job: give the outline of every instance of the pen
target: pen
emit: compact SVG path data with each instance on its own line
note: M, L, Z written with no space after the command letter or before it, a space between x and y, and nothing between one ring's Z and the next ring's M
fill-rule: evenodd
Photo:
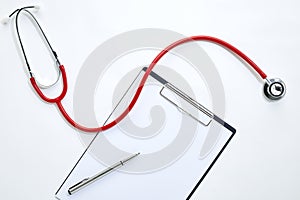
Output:
M132 159L139 155L141 153L137 153L125 159L118 162L104 170L95 175L91 177L86 178L74 185L68 189L68 193L71 195L83 188L101 178L109 173L122 166L127 162Z

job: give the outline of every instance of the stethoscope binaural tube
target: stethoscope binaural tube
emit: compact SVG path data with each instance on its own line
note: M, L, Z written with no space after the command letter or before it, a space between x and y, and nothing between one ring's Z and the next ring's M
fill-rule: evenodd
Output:
M10 17L15 13L17 13L16 18L16 26L19 40L25 61L31 77L30 81L34 89L40 98L49 103L55 103L66 120L74 127L82 131L87 132L97 132L106 130L114 126L127 116L137 101L147 79L151 72L155 66L164 55L174 48L182 44L190 42L199 41L205 41L217 44L235 54L249 64L259 75L265 82L264 89L264 93L267 98L271 100L277 100L283 97L286 91L286 87L282 80L278 79L267 79L267 75L248 57L243 53L235 47L228 43L220 39L214 37L201 35L184 38L175 42L168 46L164 49L156 56L147 69L143 77L133 98L128 106L121 115L111 122L101 127L96 127L92 128L83 126L74 121L68 114L64 108L61 102L66 95L68 86L67 82L67 78L64 66L60 64L56 52L52 48L40 25L33 15L26 8L36 8L33 6L27 6L29 7L24 7L13 12ZM32 73L28 62L18 29L18 24L17 22L20 11L26 11L34 20L36 22L46 41L49 46L55 60L58 66L59 72L62 75L63 87L61 94L55 98L49 98L45 96L41 90L39 85Z
M28 60L26 55L25 50L21 37L19 30L19 14L22 12L26 12L36 24L38 28L46 42L57 65L56 71L57 70L58 71L58 75L55 81L52 83L48 85L43 84L37 80L36 81L37 84L40 88L45 89L49 88L55 85L59 80L61 75L61 71L57 68L61 65L60 64L58 57L56 53L53 49L49 41L39 23L32 13L26 9L34 9L39 10L39 7L37 6L27 6L16 10L10 14L8 19L14 15L15 14L16 14L15 21L16 30L19 42L24 59L27 66L27 67L30 77L34 77L34 73L32 71ZM6 21L3 22L6 23Z

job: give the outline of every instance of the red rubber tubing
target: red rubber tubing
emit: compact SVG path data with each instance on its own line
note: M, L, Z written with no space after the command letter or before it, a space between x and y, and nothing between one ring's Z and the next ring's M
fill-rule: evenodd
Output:
M259 74L262 79L265 79L267 76L252 60L239 50L230 44L224 41L214 37L208 36L194 36L190 37L184 38L175 42L168 46L158 54L146 70L144 75L132 100L127 108L122 114L113 121L101 127L90 128L81 125L75 122L68 114L65 110L61 102L65 95L67 90L67 80L65 70L61 64L60 69L62 73L63 80L63 84L64 84L62 93L57 98L51 99L46 97L41 91L33 78L30 79L33 86L36 91L41 98L45 101L51 103L56 103L61 113L68 122L74 127L82 131L87 132L97 132L104 131L113 127L114 126L127 116L127 114L131 111L138 99L140 95L146 81L151 72L160 59L167 53L172 49L182 44L193 41L206 41L214 43L224 47L237 55L245 61Z
M60 65L59 68L62 74L63 85L63 89L61 93L58 97L54 98L49 98L44 95L38 86L36 82L34 77L32 77L31 76L30 81L33 87L37 93L40 97L40 98L49 103L55 103L62 100L65 96L67 92L68 85L67 83L67 79L65 69L63 65Z

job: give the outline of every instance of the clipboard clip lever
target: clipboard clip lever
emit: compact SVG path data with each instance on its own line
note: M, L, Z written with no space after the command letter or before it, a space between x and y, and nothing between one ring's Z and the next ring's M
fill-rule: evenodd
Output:
M164 98L169 102L175 106L182 112L188 115L205 126L208 126L211 122L214 117L214 114L209 110L205 107L192 98L176 87L170 83L169 82L165 84L164 85L160 91L160 95ZM173 93L177 95L176 96L185 101L189 104L186 108L175 101L175 99L170 96L166 90L166 88ZM205 115L203 116L199 116L199 115L192 112L190 112L194 109L201 112Z

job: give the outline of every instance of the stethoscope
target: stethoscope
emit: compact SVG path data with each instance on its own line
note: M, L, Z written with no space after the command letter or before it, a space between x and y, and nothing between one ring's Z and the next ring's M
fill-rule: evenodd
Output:
M15 10L11 15L10 13L9 18L16 14L15 20L16 30L18 38L22 52L30 77L30 81L34 89L40 98L49 103L55 103L63 116L72 126L82 131L87 132L97 132L106 130L114 126L124 118L126 117L133 107L137 101L147 79L150 73L155 66L162 57L172 49L180 45L188 42L199 41L205 41L209 42L214 43L221 46L231 52L235 54L251 66L265 82L263 89L263 91L266 97L271 100L279 100L285 95L286 91L286 87L284 83L281 79L277 78L272 79L268 79L267 76L252 60L239 50L230 44L224 41L214 37L201 35L199 36L193 36L181 39L171 44L164 49L156 56L147 69L142 79L134 96L129 105L121 115L111 122L103 126L91 128L83 126L74 121L68 114L64 108L62 102L67 92L68 87L67 80L66 72L64 66L60 62L58 58L57 54L53 49L49 42L49 41L40 25L37 20L31 12L26 9L38 9L38 6L28 6ZM43 36L50 50L57 65L58 71L58 76L55 82L48 85L44 85L39 82L34 76L34 74L31 69L27 58L22 40L19 32L18 21L20 12L25 12L29 14L29 15L37 25ZM49 98L45 96L41 89L46 89L51 87L55 85L59 80L62 76L63 88L61 94L55 98ZM5 20L4 23L8 23L8 20Z

